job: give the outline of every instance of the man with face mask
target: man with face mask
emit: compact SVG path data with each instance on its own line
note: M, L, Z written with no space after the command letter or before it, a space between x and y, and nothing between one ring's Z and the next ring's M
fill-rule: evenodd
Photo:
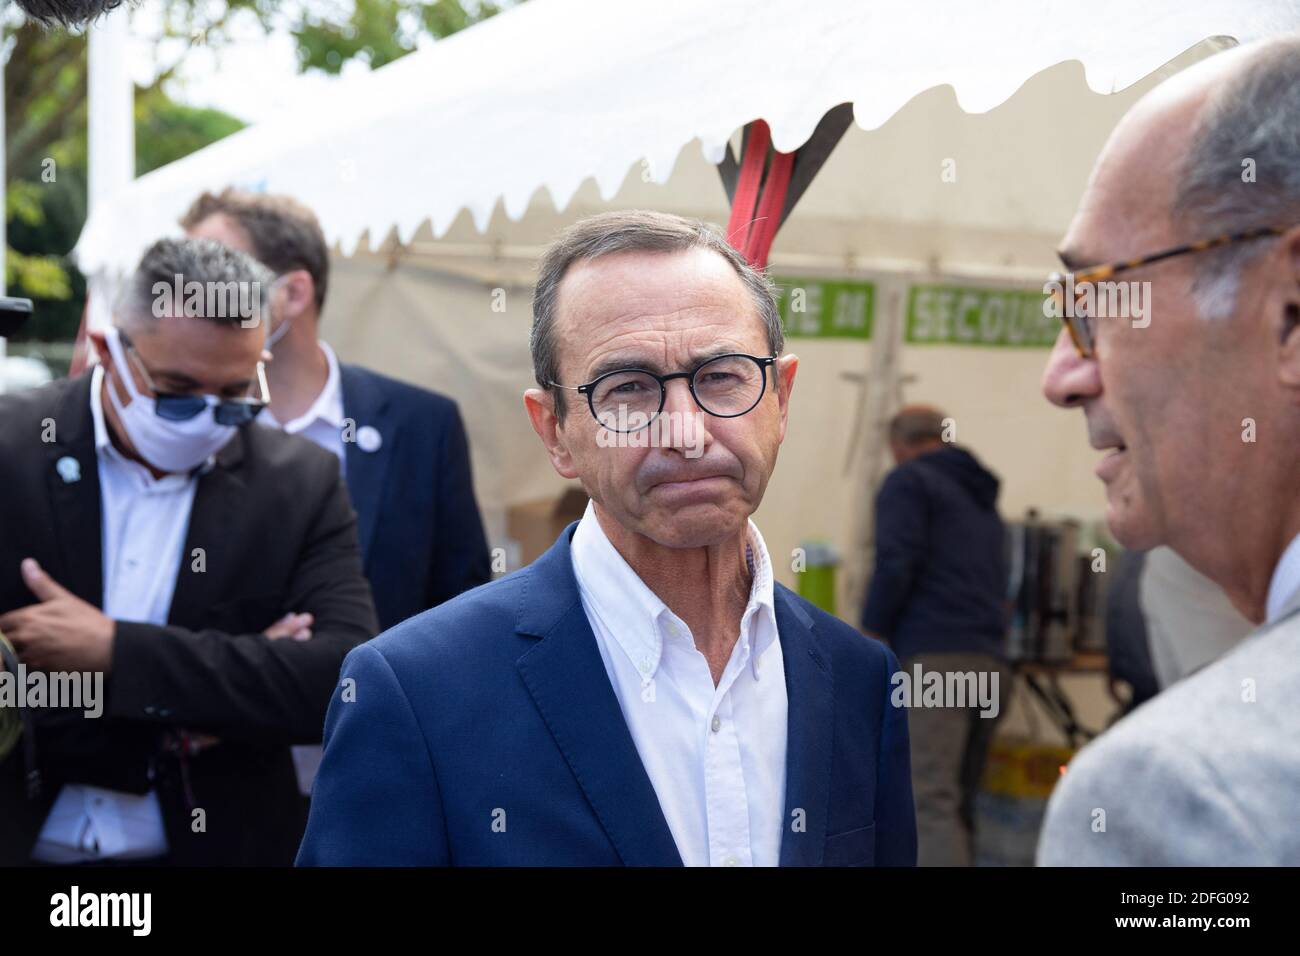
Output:
M91 334L100 364L81 377L0 400L0 628L25 671L55 681L84 674L104 688L97 705L75 708L58 699L28 704L23 738L0 767L0 861L68 864L149 861L177 864L280 864L290 862L302 823L289 745L319 741L325 708L345 653L375 633L373 605L361 570L354 518L333 457L303 439L252 425L269 398L263 351L271 273L249 257L209 240L162 240L147 251L114 309L114 327ZM290 610L302 616L291 629L270 626Z
M385 629L491 579L488 549L473 489L468 439L457 405L445 396L340 360L318 331L329 285L330 257L323 231L313 211L288 196L228 189L199 196L180 222L190 237L212 239L251 255L278 275L274 296L275 322L266 342L275 359L267 368L273 399L258 423L304 436L337 456L358 518L358 535L381 629Z

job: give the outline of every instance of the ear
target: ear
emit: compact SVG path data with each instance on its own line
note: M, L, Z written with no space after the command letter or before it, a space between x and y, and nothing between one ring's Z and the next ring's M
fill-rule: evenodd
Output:
M88 344L99 364L107 367L111 365L111 355L108 347L106 334L104 330L87 331Z
M773 367L773 373L779 406L779 439L783 441L787 424L790 398L798 366L798 357L792 354L779 357Z
M579 472L574 466L573 460L565 442L560 423L555 414L553 405L554 397L541 388L531 388L526 390L523 396L525 408L533 428L541 439L556 472L566 479L574 479L579 477Z
M103 369L106 387L113 388L121 404L130 404L133 399L121 377L123 373L112 360L111 352L107 344L106 330L94 330L87 333L87 339L97 358L98 363ZM138 389L143 389L143 384L132 379ZM128 369L126 374L133 374L133 370Z
M316 307L314 282L309 272L301 269L285 273L278 278L278 292L276 306L284 316L290 319L296 319L302 315L314 312Z
M1280 313L1278 368L1278 381L1286 391L1288 398L1293 404L1300 406L1300 228L1284 237L1286 274L1278 304Z

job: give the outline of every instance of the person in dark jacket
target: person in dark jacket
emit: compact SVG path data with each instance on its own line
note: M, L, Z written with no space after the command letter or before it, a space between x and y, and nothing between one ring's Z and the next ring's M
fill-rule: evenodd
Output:
M911 747L920 865L970 865L972 861L974 801L1003 697L1009 691L1011 674L1004 659L1007 575L1003 525L996 508L999 481L973 454L944 440L950 420L933 407L907 406L892 419L888 438L897 467L886 476L876 498L876 560L862 621L865 632L890 643L901 662L895 690L910 707Z
M275 359L266 366L273 399L257 423L304 436L337 456L357 519L357 533L381 631L491 579L490 555L473 487L467 434L457 404L446 396L340 360L318 332L329 283L329 248L317 216L290 196L228 189L199 196L180 222L190 237L211 239L252 256L276 274L275 326L268 330L267 346Z
M274 277L252 258L211 241L164 239L152 245L123 286L110 327L88 334L100 362L87 374L0 399L0 629L12 649L7 676L37 686L101 686L90 708L51 693L22 705L21 736L0 759L0 867L34 863L78 865L271 866L290 864L304 827L290 747L320 743L329 696L347 652L376 634L375 610L363 571L355 518L335 459L306 440L255 424L270 396L263 371L262 291ZM290 610L311 616L305 635L277 625Z

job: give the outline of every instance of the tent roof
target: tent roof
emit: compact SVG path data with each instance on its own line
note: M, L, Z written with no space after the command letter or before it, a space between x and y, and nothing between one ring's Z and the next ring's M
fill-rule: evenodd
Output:
M976 5L927 0L891 4L844 0L618 0L533 0L373 72L346 81L289 115L253 126L137 180L94 209L74 252L83 272L124 271L152 239L175 231L176 219L199 192L228 184L293 194L317 211L328 240L350 255L364 234L378 241L392 230L405 242L427 221L435 237L443 236L463 209L484 230L499 200L510 219L519 219L541 188L562 211L588 178L608 200L640 162L648 180L666 182L683 147L698 138L705 160L718 162L733 132L755 117L769 121L776 149L791 150L802 144L829 108L851 101L859 127L878 128L919 92L950 84L962 110L981 113L1005 101L1033 74L1067 60L1081 61L1088 85L1096 92L1120 91L1205 38L1225 35L1243 42L1300 26L1300 0L1161 0L1137 6L1115 0L986 1Z

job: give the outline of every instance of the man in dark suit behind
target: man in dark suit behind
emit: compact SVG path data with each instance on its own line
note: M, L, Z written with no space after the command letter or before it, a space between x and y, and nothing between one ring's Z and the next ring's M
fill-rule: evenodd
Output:
M374 610L362 571L355 522L334 458L305 440L251 423L264 401L262 295L274 277L251 258L210 241L164 240L148 250L115 309L115 328L91 334L101 365L77 378L0 399L0 625L22 668L48 673L102 673L105 698L98 718L73 709L30 708L23 741L0 764L0 862L93 863L148 859L175 864L282 864L290 862L302 824L289 745L319 741L325 709L345 653L375 633ZM194 282L203 290L239 290L243 297L175 299L171 287L188 292ZM309 627L271 627L287 610L311 615ZM27 779L39 779L39 793L27 793Z
M267 343L275 358L268 368L273 400L259 422L305 436L338 456L356 513L365 571L371 583L380 629L385 629L490 579L488 550L472 485L468 442L456 404L447 397L338 360L329 345L317 336L330 273L328 249L318 220L309 209L289 197L227 189L218 194L204 193L180 221L190 237L210 238L251 255L278 275L274 325Z

